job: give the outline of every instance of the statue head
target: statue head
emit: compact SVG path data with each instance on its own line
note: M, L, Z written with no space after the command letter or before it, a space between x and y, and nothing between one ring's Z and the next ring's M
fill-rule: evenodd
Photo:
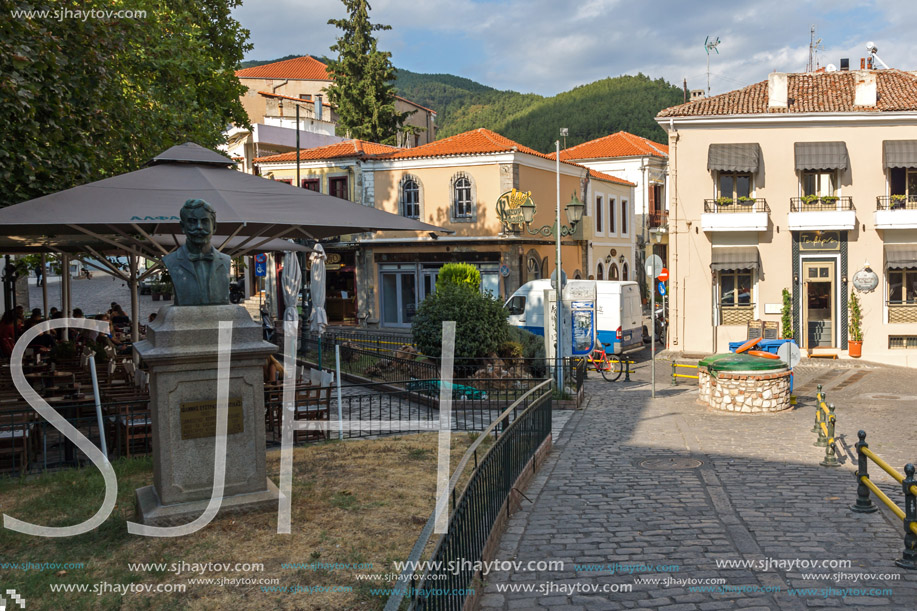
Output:
M206 201L198 199L191 199L186 201L180 212L180 223L183 233L188 237L186 241L198 249L206 249L216 228L215 211Z

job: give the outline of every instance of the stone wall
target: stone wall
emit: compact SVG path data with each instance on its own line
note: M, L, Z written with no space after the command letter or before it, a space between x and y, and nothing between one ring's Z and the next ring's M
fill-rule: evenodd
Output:
M699 381L699 402L723 411L746 413L760 413L781 411L790 408L790 371L782 371L773 373L711 372L704 367L698 369Z

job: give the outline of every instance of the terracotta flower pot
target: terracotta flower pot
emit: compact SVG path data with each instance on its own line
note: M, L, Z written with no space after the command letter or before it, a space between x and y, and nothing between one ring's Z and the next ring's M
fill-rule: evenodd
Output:
M856 358L860 358L862 353L862 341L858 341L848 340L848 352L850 357Z

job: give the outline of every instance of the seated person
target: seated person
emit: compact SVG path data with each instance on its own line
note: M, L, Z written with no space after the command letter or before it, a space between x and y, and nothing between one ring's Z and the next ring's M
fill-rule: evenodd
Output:
M115 306L111 312L111 321L114 325L119 326L130 326L131 322L130 319L119 305L115 304Z
M11 356L17 338L16 329L16 314L14 310L7 310L0 319L0 354L7 359Z
M32 309L30 317L26 319L23 326L24 330L27 330L36 324L43 322L43 318L42 314L41 309L37 308Z

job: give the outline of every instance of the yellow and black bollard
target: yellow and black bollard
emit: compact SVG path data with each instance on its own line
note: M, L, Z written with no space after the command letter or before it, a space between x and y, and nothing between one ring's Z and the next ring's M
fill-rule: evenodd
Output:
M825 427L826 444L825 459L819 464L826 467L836 467L841 466L836 457L835 430L836 417L834 413L835 409L834 403L828 406L829 410L827 417L827 423Z
M817 387L816 402L816 407L815 422L811 431L812 432L817 434L820 430L820 421L819 417L820 411L820 406L824 399L824 395L822 392L822 386L820 383Z
M851 510L858 513L872 513L877 511L878 507L872 502L869 489L863 481L864 478L869 480L868 469L868 456L862 451L869 448L866 439L866 432L861 429L858 433L859 440L855 445L857 453L858 466L856 474L857 482L857 498L855 504L849 506Z
M905 548L901 559L896 561L897 566L912 570L917 569L917 535L915 535L913 525L917 523L917 495L915 491L917 487L917 480L915 480L915 466L909 462L904 468L906 477L902 482L905 498L905 515L903 519L905 534L904 542Z

